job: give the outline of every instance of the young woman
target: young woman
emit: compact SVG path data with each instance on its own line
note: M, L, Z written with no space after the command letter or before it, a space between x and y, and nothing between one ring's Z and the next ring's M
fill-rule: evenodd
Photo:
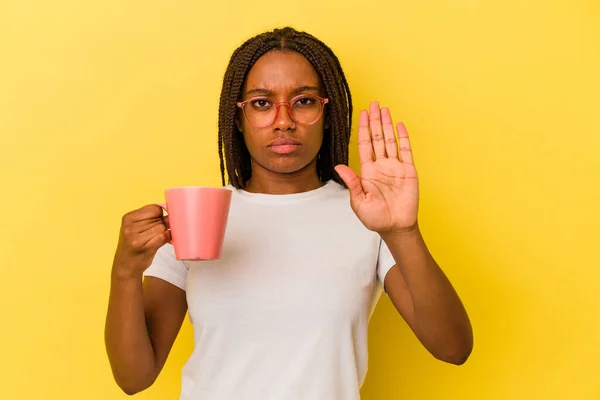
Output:
M233 195L222 258L218 261L186 262L175 259L168 228L160 206L148 205L125 215L112 269L112 280L106 326L106 346L115 380L126 393L136 393L150 387L161 371L187 312L194 327L194 350L183 370L181 399L216 400L238 399L356 400L367 369L367 334L369 317L383 289L398 311L433 357L449 363L463 364L471 352L473 340L469 319L453 287L427 249L417 221L418 182L407 131L400 122L395 132L390 111L374 102L358 117L359 176L347 166L352 114L352 97L340 63L330 48L311 35L285 27L250 38L234 52L224 77L219 110L219 146L223 184L226 172Z

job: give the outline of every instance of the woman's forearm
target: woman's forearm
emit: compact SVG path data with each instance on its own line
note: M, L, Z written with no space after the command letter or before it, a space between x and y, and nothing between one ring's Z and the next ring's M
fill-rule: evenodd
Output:
M473 334L469 318L463 305L454 288L428 250L420 231L418 227L414 230L381 235L390 250L403 277L412 299L414 325L413 329L421 341L431 353L442 360L456 364L461 364L467 359L471 352L473 344Z
M144 390L152 384L156 377L156 361L151 341L148 333L145 319L143 287L142 278L119 277L113 272L105 330L105 337L107 352L115 380L125 393L132 394Z

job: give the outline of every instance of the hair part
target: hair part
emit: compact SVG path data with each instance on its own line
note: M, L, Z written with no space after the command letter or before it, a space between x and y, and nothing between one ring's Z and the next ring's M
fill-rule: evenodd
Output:
M233 52L224 76L219 106L218 145L222 183L225 185L225 169L227 173L229 184L239 189L244 187L252 172L251 157L235 122L237 106L247 74L259 58L270 51L294 51L305 57L315 69L324 85L325 96L329 98L324 114L328 124L324 131L323 142L317 157L317 174L322 183L332 179L345 186L339 175L335 172L334 167L340 164L348 165L349 147L353 107L350 89L338 58L328 46L310 34L295 30L289 26L260 34L247 40Z

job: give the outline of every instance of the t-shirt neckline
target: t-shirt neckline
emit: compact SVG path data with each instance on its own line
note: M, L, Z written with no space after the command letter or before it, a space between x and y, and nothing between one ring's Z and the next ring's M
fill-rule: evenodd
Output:
M317 188L308 191L290 194L270 194L249 192L243 189L237 189L231 186L231 189L242 198L255 202L268 203L279 203L284 202L297 201L322 195L322 194L326 192L336 184L335 180L330 180L323 185Z

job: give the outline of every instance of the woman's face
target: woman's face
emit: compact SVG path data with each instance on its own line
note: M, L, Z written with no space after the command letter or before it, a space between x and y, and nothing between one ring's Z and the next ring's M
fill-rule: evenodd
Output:
M242 133L252 159L253 174L259 169L282 174L291 174L311 168L316 168L316 158L322 144L324 124L323 119L324 112L316 122L310 125L298 124L291 119L286 105L280 105L277 117L273 123L264 127L256 127L249 123L240 110L236 119L237 124ZM254 113L265 113L268 107L273 108L277 105L266 102L263 97L269 97L275 102L290 101L300 95L324 96L324 88L317 73L310 63L299 53L293 52L271 51L259 58L249 72L242 90L242 102L258 96L264 100L248 103L244 107L253 107ZM303 100L296 105L299 114L309 106L310 100Z

